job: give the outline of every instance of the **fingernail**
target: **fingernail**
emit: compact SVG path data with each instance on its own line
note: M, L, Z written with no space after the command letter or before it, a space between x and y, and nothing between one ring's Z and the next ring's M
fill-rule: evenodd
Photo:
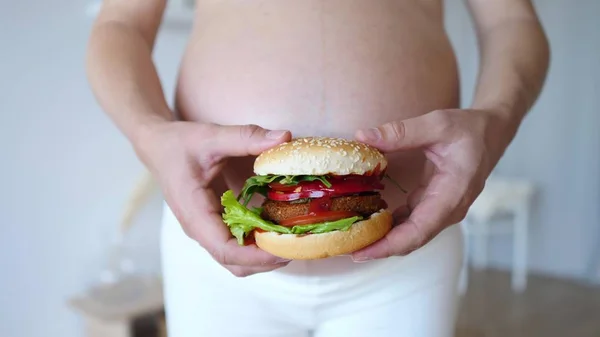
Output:
M266 137L270 139L278 139L282 137L286 132L287 131L281 130L271 130L273 131L269 131L266 133Z
M358 263L364 263L369 261L373 259L372 258L367 256L352 256L352 258L353 262Z
M280 259L276 259L274 264L279 264L289 262L292 260L290 259L278 258Z
M381 132L376 128L372 128L368 129L365 129L360 131L360 132L365 139L365 140L374 141L381 139Z

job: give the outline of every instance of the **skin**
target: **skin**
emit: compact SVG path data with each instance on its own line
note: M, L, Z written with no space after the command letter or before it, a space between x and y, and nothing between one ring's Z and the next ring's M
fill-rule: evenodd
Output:
M173 111L167 104L151 56L165 4L165 0L106 0L93 29L88 48L88 71L91 87L102 107L132 144L138 156L158 180L166 199L188 235L235 275L244 276L281 268L288 263L253 246L238 246L221 220L220 196L227 188L237 192L251 172L255 155L295 136L324 135L359 139L387 152L390 174L411 192L407 195L390 187L382 195L396 214L397 225L384 239L352 255L355 262L406 254L424 245L445 228L460 221L512 139L543 86L549 60L549 45L529 0L467 1L477 30L481 58L478 81L472 105L460 110L456 61L443 26L443 5L441 0L406 1L384 0L376 2L339 0L311 0L288 2L271 0L248 2L198 0L195 24L181 64Z

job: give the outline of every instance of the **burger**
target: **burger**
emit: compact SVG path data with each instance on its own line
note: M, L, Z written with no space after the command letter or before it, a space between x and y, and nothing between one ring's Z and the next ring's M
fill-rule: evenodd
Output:
M261 153L254 162L254 176L247 179L240 193L236 196L230 189L221 196L221 203L224 210L223 219L240 245L255 243L260 248L276 256L289 259L318 259L347 254L368 246L385 236L392 229L392 216L380 194L384 187L382 180L386 176L387 160L381 152L367 144L339 138L319 137L307 137L294 139ZM247 207L250 202L257 194L265 199L260 207Z

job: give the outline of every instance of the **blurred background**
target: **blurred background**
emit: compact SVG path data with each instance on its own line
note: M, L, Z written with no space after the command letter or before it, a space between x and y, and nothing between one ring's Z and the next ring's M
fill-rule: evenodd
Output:
M161 296L158 275L160 270L158 226L161 212L161 195L155 189L141 205L130 230L120 232L125 211L135 189L143 184L144 170L126 141L100 110L89 89L84 72L85 46L98 3L93 0L15 1L0 2L0 147L2 162L0 169L0 274L0 335L11 337L55 336L159 336L161 328ZM534 1L551 43L552 53L550 71L542 94L494 174L494 182L475 207L464 227L472 236L469 245L473 264L463 280L464 301L459 320L458 336L600 336L600 131L600 22L600 0L540 0ZM186 0L172 0L156 45L155 59L166 93L172 93L177 69L190 27L190 12ZM464 105L470 102L479 60L472 23L462 0L446 1L446 24L460 63ZM140 320L146 314L146 334Z

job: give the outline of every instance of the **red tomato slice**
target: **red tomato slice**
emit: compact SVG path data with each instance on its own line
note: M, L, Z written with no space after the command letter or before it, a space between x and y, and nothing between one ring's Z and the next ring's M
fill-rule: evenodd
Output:
M345 211L328 211L330 212L314 213L304 215L283 220L278 223L283 226L290 227L297 225L304 225L321 223L327 221L334 221L359 215L359 214L355 212Z
M288 185L282 184L278 182L274 182L267 185L274 190L285 192L290 192L298 188L300 186L298 185Z

